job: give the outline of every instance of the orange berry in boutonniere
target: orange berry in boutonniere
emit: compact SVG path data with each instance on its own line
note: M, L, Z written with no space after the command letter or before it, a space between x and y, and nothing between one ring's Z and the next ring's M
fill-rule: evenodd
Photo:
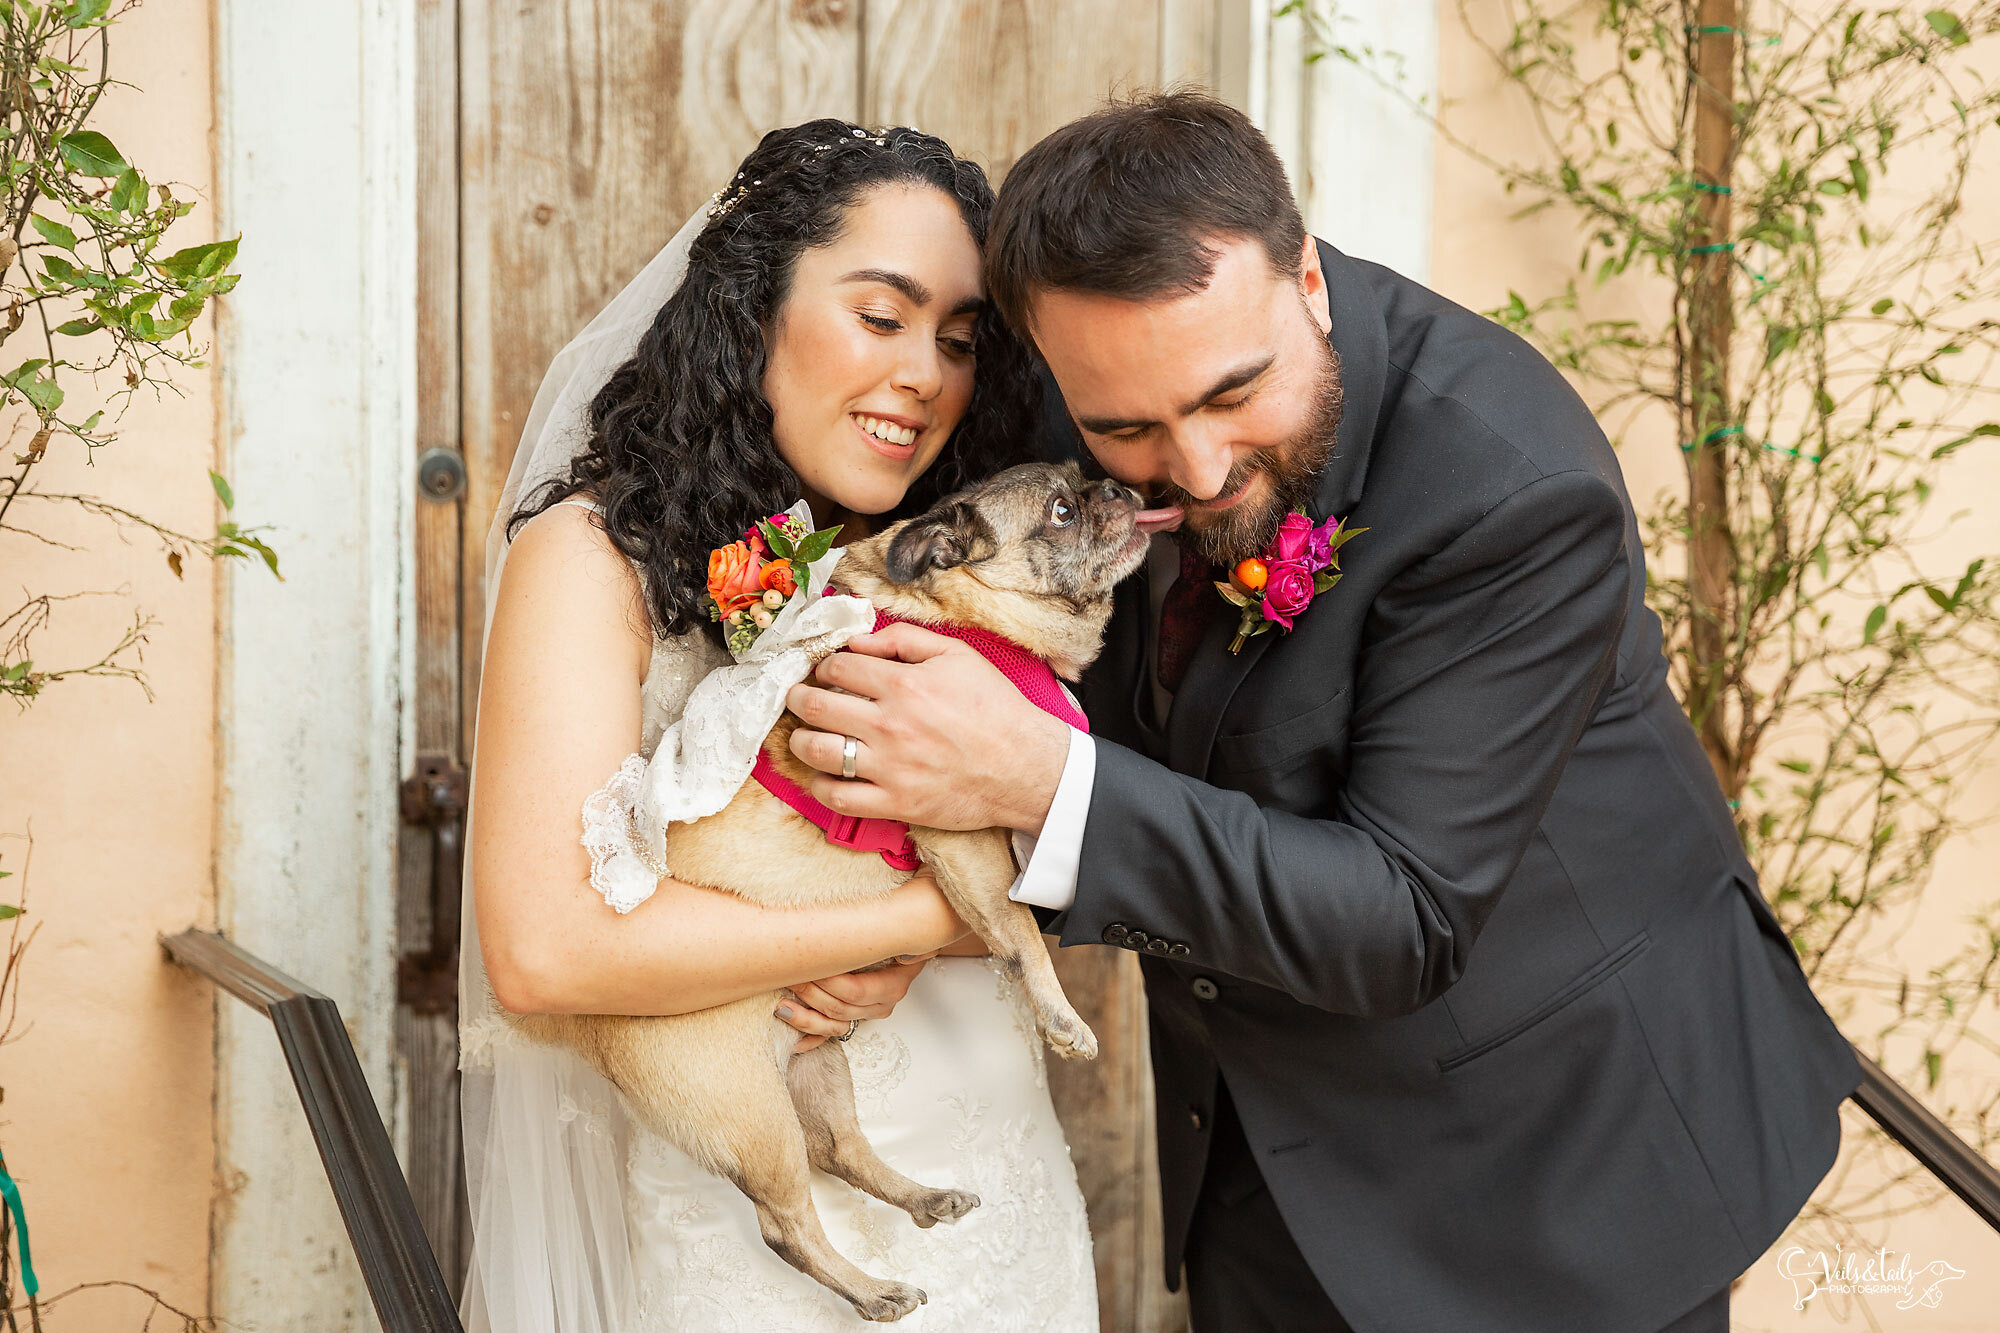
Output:
M1232 571L1232 580L1241 592L1253 593L1265 587L1268 577L1268 569L1264 561L1253 557L1240 561Z

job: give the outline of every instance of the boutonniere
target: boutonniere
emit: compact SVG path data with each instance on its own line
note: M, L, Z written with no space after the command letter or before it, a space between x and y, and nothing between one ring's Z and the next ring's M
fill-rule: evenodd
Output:
M810 597L810 565L827 554L841 526L815 531L797 512L775 514L754 524L740 540L710 553L705 601L710 619L725 623L728 649L739 658L795 597Z
M1338 549L1367 528L1344 529L1343 520L1329 519L1316 528L1305 514L1294 510L1281 521L1278 532L1261 557L1246 558L1235 566L1228 581L1215 582L1221 595L1241 611L1238 629L1228 648L1236 654L1249 638L1271 631L1274 625L1288 632L1315 596L1334 587L1340 580Z

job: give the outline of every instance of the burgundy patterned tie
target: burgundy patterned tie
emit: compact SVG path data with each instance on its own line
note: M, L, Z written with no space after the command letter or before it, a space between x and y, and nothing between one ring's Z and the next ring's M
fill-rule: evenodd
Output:
M1221 598L1212 584L1220 575L1220 569L1200 556L1190 546L1182 546L1180 573L1163 598L1157 644L1156 672L1161 686L1177 693L1194 652Z

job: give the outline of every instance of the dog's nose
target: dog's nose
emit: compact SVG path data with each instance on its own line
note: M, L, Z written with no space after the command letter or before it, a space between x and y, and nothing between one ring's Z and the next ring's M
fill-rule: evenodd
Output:
M1111 505L1124 505L1135 509L1139 507L1139 497L1135 491L1111 478L1106 478L1096 484L1090 497L1100 503Z

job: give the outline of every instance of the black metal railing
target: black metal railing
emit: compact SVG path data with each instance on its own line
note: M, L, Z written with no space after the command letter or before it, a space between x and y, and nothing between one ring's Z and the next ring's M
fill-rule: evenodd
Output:
M2000 1172L1878 1065L1857 1049L1855 1053L1863 1072L1863 1080L1851 1098L1889 1134L1990 1226L2000 1231Z
M451 1294L421 1225L415 1204L334 1002L213 932L189 930L160 938L168 956L268 1016L275 1029L381 1325L389 1333L463 1333Z
M420 1223L416 1208L334 1002L212 932L189 930L161 940L172 960L207 978L272 1019L380 1321L387 1333L463 1333L448 1289ZM1852 1100L1991 1227L2000 1231L2000 1172L1874 1062L1856 1049L1863 1076Z

